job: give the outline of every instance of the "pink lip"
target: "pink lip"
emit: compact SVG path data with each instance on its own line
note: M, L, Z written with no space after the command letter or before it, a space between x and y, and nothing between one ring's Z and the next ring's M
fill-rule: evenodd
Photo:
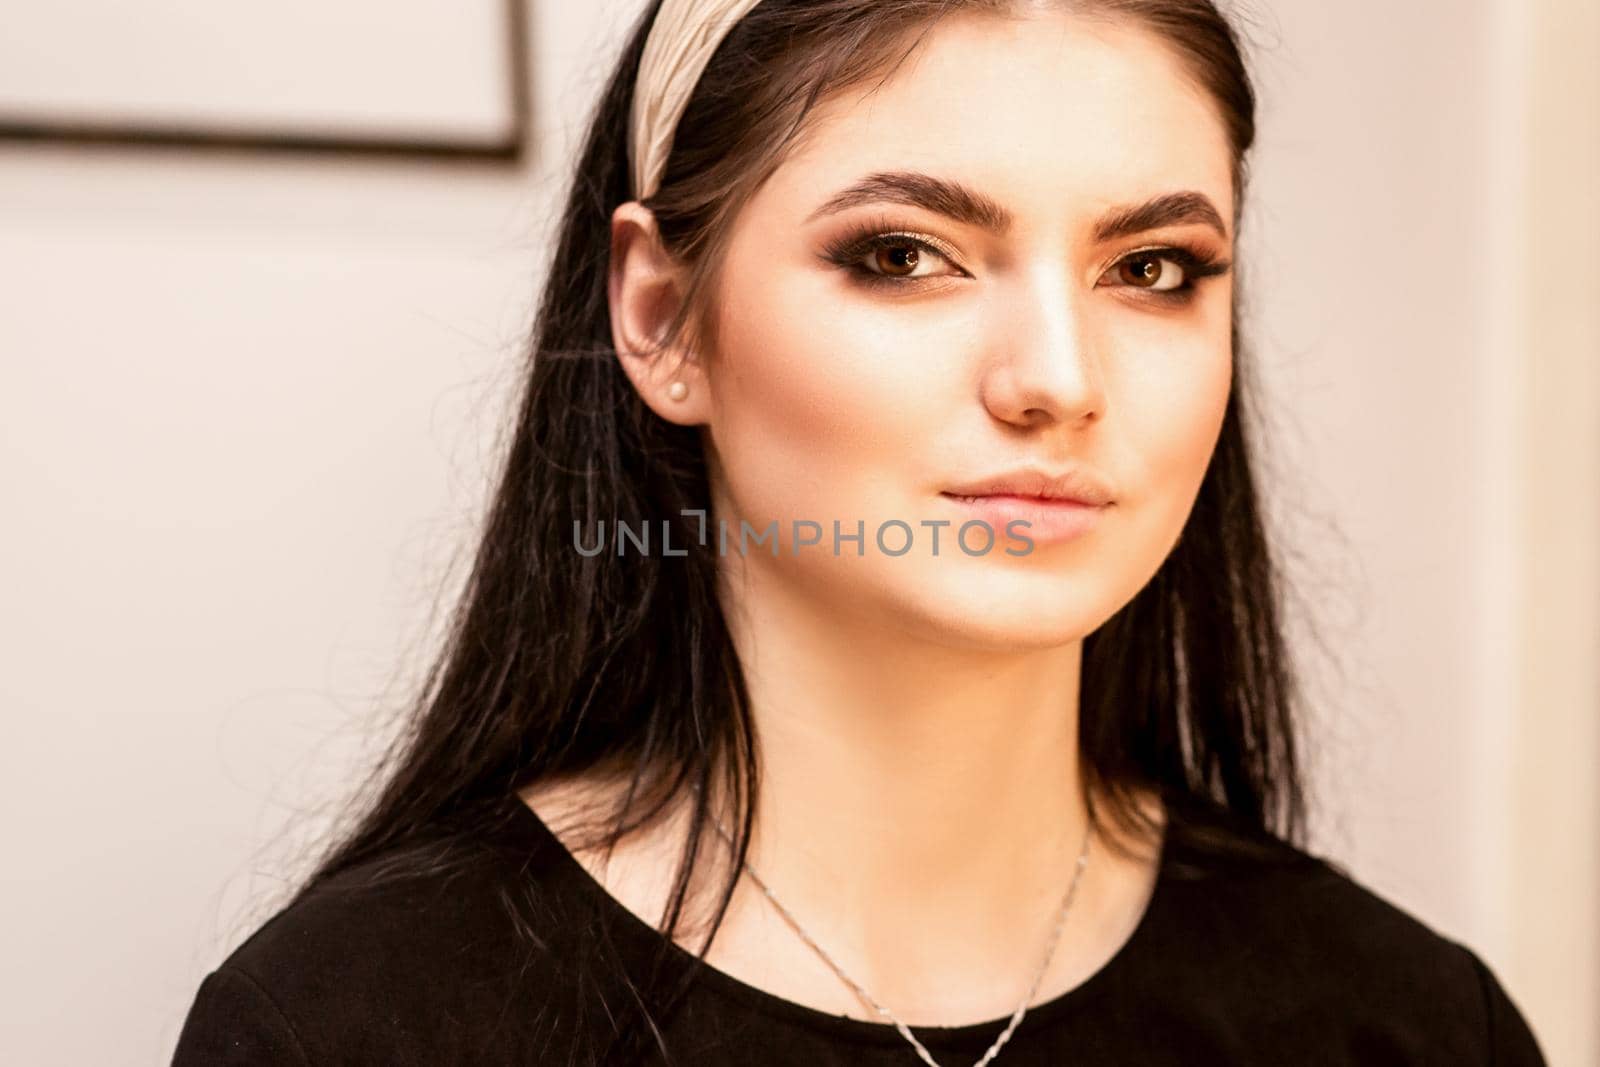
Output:
M984 521L994 530L997 544L1011 538L1031 540L1035 544L1053 544L1070 540L1093 529L1109 505L1088 504L1081 501L1004 493L967 496L947 492L942 495L960 505L972 518ZM1014 521L1020 523L1008 532L1008 524Z
M1036 466L944 487L945 494L966 497L1009 496L1028 499L1040 498L1089 505L1106 505L1113 502L1114 494L1110 485L1097 472L1080 464L1055 473Z

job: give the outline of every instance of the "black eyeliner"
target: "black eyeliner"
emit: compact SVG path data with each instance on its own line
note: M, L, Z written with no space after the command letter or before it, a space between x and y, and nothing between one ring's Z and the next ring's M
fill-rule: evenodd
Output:
M904 288L931 281L933 277L910 277L879 273L862 266L861 259L869 253L892 247L911 247L932 252L954 265L955 261L951 253L928 238L896 227L891 221L880 217L860 224L828 243L821 254L826 261L850 271L855 280L870 287ZM1131 285L1123 287L1143 292L1141 299L1177 304L1186 303L1191 299L1199 279L1221 275L1231 269L1231 260L1213 255L1202 247L1177 243L1137 249L1118 258L1109 269L1113 269L1130 260L1145 257L1172 261L1184 272L1184 283L1172 289L1158 290Z

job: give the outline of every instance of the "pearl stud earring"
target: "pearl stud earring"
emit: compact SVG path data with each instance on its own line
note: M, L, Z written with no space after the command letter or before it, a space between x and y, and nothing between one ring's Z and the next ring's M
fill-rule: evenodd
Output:
M675 401L681 401L687 396L688 390L687 384L681 381L675 381L669 386L668 393L669 397Z

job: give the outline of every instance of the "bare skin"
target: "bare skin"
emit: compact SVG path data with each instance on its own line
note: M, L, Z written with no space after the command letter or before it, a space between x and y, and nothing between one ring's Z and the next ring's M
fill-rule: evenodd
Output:
M1142 918L1155 884L1158 843L1122 838L1127 851L1111 850L1096 836L1059 941L1030 1004L1045 1002L1084 983L1120 950ZM815 1010L873 1022L883 1022L793 932L747 876L738 881L729 909L705 957L708 964L754 987ZM617 798L621 785L615 780L583 777L542 782L521 791L522 798L561 838L575 858L615 901L648 925L661 928L687 820L686 808L659 826L623 839L607 861L596 849L581 849L561 828L565 822ZM1036 898L1030 917L1036 932L1023 957L996 975L956 975L941 996L914 1003L885 989L885 975L872 980L848 960L846 948L823 937L821 918L773 881L753 846L751 864L806 929L875 998L910 1026L959 1026L1007 1017L1028 989L1057 915L1065 883ZM731 856L713 830L718 863L697 870L687 919L674 940L688 953L698 952L716 892L720 892ZM1141 806L1160 823L1162 816L1158 801L1148 795Z
M784 161L735 219L718 301L718 349L645 357L682 283L641 204L622 204L612 217L612 335L634 387L660 417L702 429L712 470L715 517L763 528L771 520L909 521L960 516L946 491L954 482L1029 466L1089 465L1114 488L1114 502L1088 534L1017 557L929 553L925 536L906 556L821 552L728 554L722 602L747 681L764 769L751 865L845 970L907 1024L954 1026L1008 1016L1026 992L1086 831L1077 739L1082 642L1146 586L1179 538L1214 450L1231 384L1231 275L1224 268L1176 291L1186 268L1158 251L1182 246L1225 268L1232 255L1232 155L1214 105L1158 40L1138 30L1038 11L1024 17L955 16L942 22L903 68L876 90L825 101L802 150ZM756 987L824 1012L872 1016L746 881L708 957L713 965ZM1154 880L1153 854L1126 860L1097 841L1061 944L1035 1002L1075 987L1117 953L1143 914ZM828 196L870 174L911 169L978 189L1012 216L1005 231L907 203L875 203L817 216ZM616 899L655 926L682 826L671 824L621 847L610 866L579 856ZM928 237L911 277L877 280L894 263L869 252L850 270L828 256L861 224ZM1102 224L1120 210L1184 192L1212 207L1213 224L1193 213L1108 235ZM548 822L598 781L534 789L526 799ZM1147 251L1144 271L1119 268Z

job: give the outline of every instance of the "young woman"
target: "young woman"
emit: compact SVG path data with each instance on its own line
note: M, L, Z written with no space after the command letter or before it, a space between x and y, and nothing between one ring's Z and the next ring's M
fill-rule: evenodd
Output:
M203 982L179 1042L177 1064L1132 1064L1541 1064L1525 1020L1480 958L1307 852L1294 690L1252 474L1234 264L1254 100L1233 32L1208 0L664 0L645 12L604 95L576 173L542 305L519 420L451 640L366 809L295 898Z

